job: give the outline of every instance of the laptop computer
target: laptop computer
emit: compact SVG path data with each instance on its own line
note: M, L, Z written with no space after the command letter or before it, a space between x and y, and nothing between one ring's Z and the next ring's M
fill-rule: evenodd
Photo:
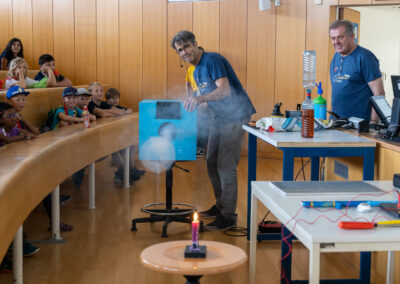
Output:
M400 75L391 75L391 79L392 83L393 91L394 98L400 98Z

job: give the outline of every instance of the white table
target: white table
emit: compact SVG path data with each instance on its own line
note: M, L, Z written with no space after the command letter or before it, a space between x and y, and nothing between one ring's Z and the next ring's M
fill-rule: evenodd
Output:
M313 138L302 138L300 132L266 132L243 124L243 129L248 132L249 141L248 146L248 203L247 228L249 233L250 229L250 210L251 182L257 179L256 178L257 138L281 150L283 154L282 180L293 180L294 164L295 157L310 157L311 161L311 180L319 180L319 175L320 157L363 157L363 180L374 180L374 163L376 142L337 130L324 130L316 131ZM258 240L277 239L269 234L258 234Z
M304 196L285 196L280 193L267 181L252 181L251 212L250 251L250 283L255 283L257 220L257 200L260 200L298 239L310 250L309 267L309 283L319 283L320 275L320 252L347 252L368 251L390 251L387 260L393 260L393 254L391 251L396 251L400 250L400 228L396 227L386 228L376 228L368 230L344 230L339 228L337 223L333 223L323 218L318 219L318 221L311 225L305 223L297 220L313 221L322 214L332 219L340 218L341 212L337 210L331 210L323 213L311 208L303 208L297 216L292 220L301 207L300 201L349 200L353 197L347 195L339 195L333 196L321 195L310 197ZM358 213L355 208L348 208L347 214L353 218L364 217L371 221L379 209L378 207L373 207L372 211L368 213ZM393 190L392 181L367 181L383 190L388 191ZM392 193L378 197L363 197L364 200L396 200L396 195ZM393 266L388 264L388 276L387 283L393 283ZM349 217L342 217L339 221L350 221ZM385 216L394 219L382 211L378 216ZM383 221L382 217L376 221ZM310 182L304 182L305 186Z

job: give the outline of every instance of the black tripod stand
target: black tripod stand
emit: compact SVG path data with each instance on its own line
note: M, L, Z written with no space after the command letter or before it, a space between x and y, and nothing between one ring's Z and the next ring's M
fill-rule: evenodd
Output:
M132 231L137 231L136 223L157 222L164 221L163 229L161 237L164 238L168 237L167 230L169 223L174 222L186 223L190 224L192 220L190 214L196 211L195 207L190 204L172 202L172 194L173 174L172 169L174 166L189 173L189 171L183 168L176 166L174 162L171 167L167 169L166 174L166 202L158 203L153 203L145 205L140 211L150 214L150 217L140 218L136 218L132 220ZM158 206L160 205L165 205L165 209L151 209L151 207ZM202 232L204 231L203 224L202 220L200 220L200 226L199 230ZM188 208L185 209L181 209L177 207L172 208L173 205L180 205Z

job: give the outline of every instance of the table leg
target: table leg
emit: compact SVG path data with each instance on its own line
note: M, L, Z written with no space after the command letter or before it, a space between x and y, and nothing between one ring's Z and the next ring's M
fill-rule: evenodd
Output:
M287 228L282 225L282 232L283 232L281 236L282 241L281 242L281 259L282 257L281 266L281 284L286 284L287 282L291 283L291 263L292 255L290 250L290 254L289 252L289 248L291 250L292 246L292 243L293 235L287 238L286 237L286 241L282 240L287 236L291 234L291 233Z
M319 244L313 244L309 255L309 284L319 284L320 282L319 277L320 279L320 255Z
M393 284L394 282L394 273L395 255L395 251L388 251L387 268L387 273L386 284Z
M311 157L311 180L314 181L318 181L319 179L319 171L320 161L320 157Z
M251 189L251 182L255 180L256 180L256 172L257 150L257 138L256 136L249 133L248 136L248 184L247 205L247 240L251 239L250 238L251 225L250 223L251 201L252 190Z
M374 166L375 152L375 148L370 147L364 149L363 166L363 180L374 180Z
M284 148L283 150L282 148L283 154L283 178L282 176L283 181L291 181L293 180L294 162L294 150L290 148Z
M189 284L200 284L199 279L203 276L201 275L186 275L183 277L185 277L187 281L184 283Z
M249 271L249 283L251 284L255 284L256 261L256 255L257 233L257 200L256 196L252 193L251 202L251 225L250 240L250 244Z
M360 283L363 284L368 284L370 283L371 263L371 252L361 252L360 255Z
M129 179L130 161L130 154L129 152L130 150L128 146L127 148L123 149L124 163L124 174L123 181L125 189L130 187L129 183Z

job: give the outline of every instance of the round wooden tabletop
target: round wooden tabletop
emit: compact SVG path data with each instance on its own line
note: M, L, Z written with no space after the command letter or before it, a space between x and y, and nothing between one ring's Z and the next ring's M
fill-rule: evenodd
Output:
M143 265L152 269L169 273L187 275L206 275L226 272L234 269L244 263L247 259L246 253L240 248L226 243L210 241L200 241L199 246L207 245L207 251L206 258L184 258L184 252L186 245L191 245L191 241L172 241L153 245L143 250L140 257Z

